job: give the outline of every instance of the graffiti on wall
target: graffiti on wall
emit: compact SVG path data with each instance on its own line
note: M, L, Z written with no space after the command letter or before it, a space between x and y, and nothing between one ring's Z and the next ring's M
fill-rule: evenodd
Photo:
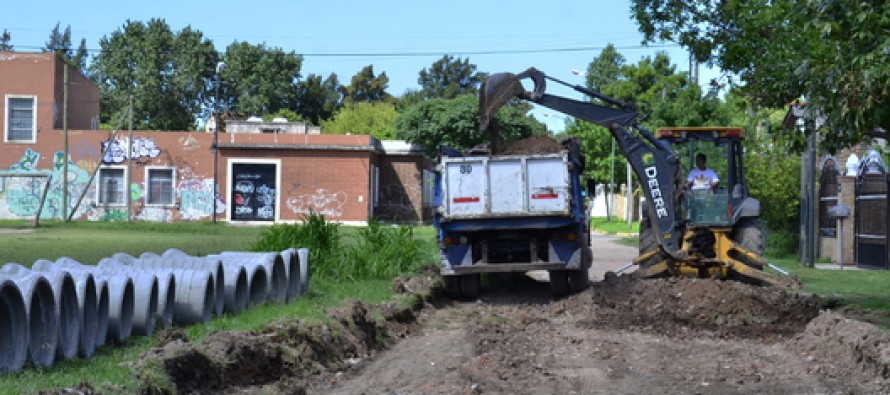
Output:
M160 154L161 150L156 146L156 142L152 138L140 137L134 138L132 142L132 147L131 154L127 156L128 137L123 137L115 140L105 141L101 142L102 150L105 154L103 158L103 162L108 163L121 163L125 161L129 158L135 159L146 158L155 158Z
M339 218L342 216L344 207L347 201L347 194L343 191L332 193L319 187L314 194L304 194L287 200L287 205L295 214L308 215L313 212L323 215L329 218Z
M46 184L46 178L23 177L13 177L3 180L3 187L0 191L0 218L12 218L33 217L40 207L40 200ZM52 169L39 170L35 167L41 157L40 153L27 148L19 161L10 166L10 172L38 172L50 175L49 184L40 219L63 219L63 190L66 184L63 177L65 160L64 151L57 151L53 156L53 162ZM67 200L69 215L72 206L88 186L90 176L89 172L73 163L69 155L68 159L67 185ZM86 208L80 207L75 215L86 213Z
M217 214L223 214L226 210L226 205L218 194L214 197L213 179L205 179L191 178L181 181L177 187L176 192L180 200L179 212L181 219L188 220L195 220L211 216L215 207Z

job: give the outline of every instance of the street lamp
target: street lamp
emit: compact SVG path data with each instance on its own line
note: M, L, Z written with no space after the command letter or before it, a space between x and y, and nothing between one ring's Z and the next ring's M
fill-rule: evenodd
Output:
M220 120L219 115L219 98L220 76L221 72L225 69L226 64L221 61L217 63L215 71L215 83L214 106L214 114L213 143L211 147L214 155L213 191L213 195L211 201L212 219L213 223L217 223L217 210L216 203L219 195L218 184L218 132Z

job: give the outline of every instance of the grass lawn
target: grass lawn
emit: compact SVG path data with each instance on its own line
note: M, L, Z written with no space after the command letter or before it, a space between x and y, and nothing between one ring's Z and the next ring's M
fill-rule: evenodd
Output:
M0 221L0 263L15 262L30 266L38 259L54 260L62 256L70 257L84 264L93 264L120 251L136 256L148 251L160 254L170 248L177 248L191 255L205 255L228 251L248 250L266 228L206 223L153 223L45 222L31 233L4 233L3 230L29 228L33 223L24 222ZM129 367L130 363L137 360L156 343L157 339L133 336L122 346L104 346L89 360L79 358L58 362L54 367L44 370L28 368L20 372L4 376L0 380L0 394L15 393L33 393L55 386L72 387L87 379L100 392L132 393L136 391L138 383ZM323 321L325 309L342 305L346 300L357 299L372 303L385 302L393 296L391 280L374 280L336 281L315 275L311 281L309 294L290 303L281 305L268 304L251 309L236 315L218 317L203 325L194 325L185 329L191 341L199 341L205 336L218 330L259 330L275 320L297 318ZM344 245L353 245L359 228L342 226L340 232ZM433 241L435 232L431 227L417 227L414 232L415 237Z
M601 232L609 234L630 233L639 233L639 222L632 222L629 227L626 222L614 216L611 223L607 217L593 217L591 220L591 228Z

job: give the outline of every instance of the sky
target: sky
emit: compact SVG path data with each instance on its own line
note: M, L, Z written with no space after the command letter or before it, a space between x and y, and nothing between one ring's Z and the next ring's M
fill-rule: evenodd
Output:
M406 0L236 1L104 1L36 0L6 3L0 16L0 30L7 29L16 51L40 51L45 45L53 28L60 22L60 29L70 26L74 48L84 38L91 55L98 52L100 39L122 28L127 21L147 21L153 18L163 18L175 33L187 26L200 31L222 52L230 43L245 41L304 55L302 74L328 75L336 73L341 83L346 83L365 66L372 65L375 73L385 72L390 80L388 92L396 97L411 89L418 89L418 73L446 55L468 60L482 72L520 72L532 66L566 82L584 84L584 78L571 70L583 70L610 42L633 64L660 51L667 52L679 72L689 70L688 52L673 43L641 45L642 37L632 19L629 0L521 0L501 1L479 0ZM564 129L565 115L535 105L532 114L554 132ZM567 97L582 97L580 93L548 83L548 92ZM700 66L701 84L718 75L717 71Z

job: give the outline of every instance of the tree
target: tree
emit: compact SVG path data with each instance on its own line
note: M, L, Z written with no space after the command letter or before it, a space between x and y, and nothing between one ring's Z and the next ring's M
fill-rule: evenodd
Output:
M14 47L10 44L11 38L11 36L5 28L2 34L0 34L0 51L13 51Z
M342 87L341 91L344 97L344 102L368 102L383 101L392 102L394 98L385 91L388 87L389 79L384 71L375 76L373 69L373 65L367 65L358 73L352 77L350 85Z
M303 57L292 51L287 53L279 48L266 48L264 44L252 45L246 42L234 42L227 47L225 55L226 67L220 77L222 81L221 94L227 108L245 114L262 114L273 113L283 108L296 109L297 88Z
M365 102L348 103L336 111L332 119L321 122L322 130L324 134L368 134L380 140L393 139L394 133L394 124L398 115L393 104L380 102L371 103Z
M134 115L136 129L179 130L188 130L195 127L195 117L207 112L206 104L213 92L211 83L218 56L213 44L199 32L188 27L177 33L172 32L163 19L151 19L148 23L128 21L119 29L100 40L100 52L96 56L90 68L93 77L99 86L101 94L101 122L117 125L128 105L130 95L134 100Z
M301 81L297 84L296 101L296 111L313 124L318 126L321 121L330 119L341 104L341 97L337 75L333 73L323 80L322 77L310 73L305 80Z
M395 122L396 138L404 139L424 146L428 155L436 158L439 145L445 145L458 149L467 149L481 143L488 143L487 133L479 131L478 98L474 95L462 95L452 99L431 99L420 102L399 115ZM508 105L501 109L497 115L502 134L506 143L534 135L542 135L547 133L545 126L525 113L519 107Z
M418 81L421 87L421 93L424 98L438 98L451 99L465 93L476 94L486 75L476 72L477 66L469 63L468 59L456 59L449 55L444 55L441 59L433 63L431 67L420 71Z
M825 116L826 132L820 145L830 152L856 143L876 127L890 128L890 92L886 88L890 83L890 65L883 61L886 57L886 37L881 33L890 28L890 7L884 7L882 3L847 0L804 2L788 0L725 1L685 0L668 2L655 0L633 0L632 13L647 41L675 41L689 50L696 60L716 65L728 73L736 74L742 83L742 91L749 96L754 106L780 108L793 100L804 97L808 106ZM801 145L793 145L793 149L802 149Z
M57 23L52 31L43 52L54 52L67 62L70 65L80 70L86 70L86 62L88 55L86 47L86 41L82 38L79 46L77 50L72 49L71 34L71 28L68 24L64 32L60 32L60 23Z

